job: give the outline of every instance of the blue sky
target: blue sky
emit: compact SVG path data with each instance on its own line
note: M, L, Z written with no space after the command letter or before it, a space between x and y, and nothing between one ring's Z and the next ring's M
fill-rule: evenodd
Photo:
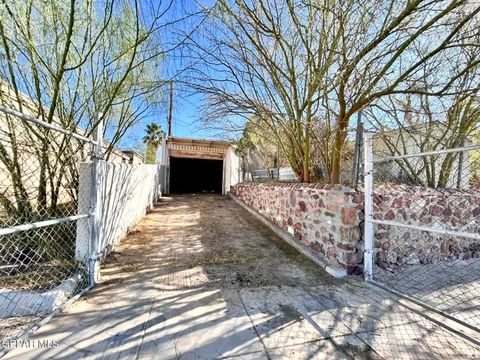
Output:
M173 107L172 124L172 135L180 137L211 139L219 139L224 138L216 132L208 129L203 129L200 122L199 109L201 102L201 95L189 95L182 93L175 93L175 98ZM137 148L142 145L141 142L144 135L144 130L147 124L154 122L160 124L163 130L167 132L168 126L167 122L168 108L156 108L152 114L145 118L131 129L122 141L121 148Z
M173 136L194 138L200 138L219 139L225 137L212 130L204 129L200 121L200 107L202 100L201 95L192 94L186 85L181 89L174 85L174 100L172 120L172 132ZM165 94L165 105L154 110L149 116L145 118L131 129L122 141L121 147L130 147L134 148L141 145L141 140L144 135L144 130L147 124L154 122L160 124L163 130L167 132L168 126L167 122L168 110L168 98L169 94L167 90ZM175 78L175 76L185 65L184 61L180 59L184 54L170 54L166 60L164 68L165 73L160 76L166 79ZM180 0L175 3L174 8L170 13L166 15L165 21L183 17L188 13L195 12L196 6L194 2ZM188 32L188 29L196 25L198 20L196 17L183 22L179 26L181 31ZM178 40L170 34L166 34L164 40L167 43L173 43ZM202 5L211 5L212 1L208 0L204 0Z
M172 132L173 136L188 137L203 137L214 136L207 131L202 131L201 126L199 126L199 111L198 109L201 102L200 96L191 96L187 97L183 94L179 94L174 92L175 96L174 100L172 120ZM168 109L158 109L158 116L153 115L143 121L143 126L152 121L159 123L166 132L168 127L167 121Z
M201 102L200 96L191 96L187 98L182 94L175 96L172 119L172 132L173 136L194 138L219 138L212 131L202 130L199 120L199 106ZM165 132L167 132L168 126L167 122L168 110L163 108L157 108L152 111L152 114L142 119L139 123L132 127L121 141L118 147L123 148L130 148L138 150L143 146L142 141L146 125L154 122L160 125Z

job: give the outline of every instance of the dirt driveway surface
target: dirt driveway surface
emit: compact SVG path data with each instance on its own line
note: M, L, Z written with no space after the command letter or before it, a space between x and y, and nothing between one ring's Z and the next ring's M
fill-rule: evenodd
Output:
M354 279L335 280L314 264L291 248L251 215L227 197L203 195L164 198L155 208L114 251L102 265L102 283L36 333L32 340L55 341L59 345L52 348L29 348L25 346L10 352L6 358L31 359L227 359L439 359L480 359L480 351L475 345L447 331Z

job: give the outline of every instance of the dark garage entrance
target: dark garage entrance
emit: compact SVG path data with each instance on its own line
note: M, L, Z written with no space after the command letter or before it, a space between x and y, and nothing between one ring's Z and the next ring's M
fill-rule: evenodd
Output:
M170 157L170 193L174 193L178 194L183 193L196 193L209 192L222 193L223 165L223 160L218 160L191 158L184 158Z

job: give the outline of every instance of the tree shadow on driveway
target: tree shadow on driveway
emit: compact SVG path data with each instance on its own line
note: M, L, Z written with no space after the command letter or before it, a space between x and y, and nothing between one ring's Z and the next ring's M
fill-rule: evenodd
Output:
M315 264L296 252L247 212L225 196L202 195L198 196L179 196L161 201L106 260L102 268L102 283L91 291L86 298L76 303L35 334L34 339L46 339L58 341L57 348L22 348L11 352L7 357L71 359L80 358L103 359L218 359L222 358L263 359L286 359L473 358L480 354L473 346L387 298L378 291L374 291L355 279L339 280L333 279Z

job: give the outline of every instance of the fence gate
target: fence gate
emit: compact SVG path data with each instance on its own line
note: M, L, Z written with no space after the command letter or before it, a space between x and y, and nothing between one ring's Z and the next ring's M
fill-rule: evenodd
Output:
M90 219L93 234L98 233L98 224L96 220L96 190L89 199L88 213L78 213L78 162L93 160L93 165L90 169L93 183L97 183L97 161L101 154L101 126L98 126L95 140L63 128L57 120L48 123L0 105L0 338L1 342L0 357L7 351L13 340L20 340L49 315L91 286L96 259L92 257L90 266L75 259L77 228L77 222L82 219ZM89 254L95 254L95 242L93 238Z
M469 145L457 148L442 148L420 151L413 140L409 146L403 146L401 152L396 148L397 155L392 156L391 148L387 152L384 140L367 133L364 138L365 182L365 275L366 279L409 298L422 305L480 332L480 145Z

